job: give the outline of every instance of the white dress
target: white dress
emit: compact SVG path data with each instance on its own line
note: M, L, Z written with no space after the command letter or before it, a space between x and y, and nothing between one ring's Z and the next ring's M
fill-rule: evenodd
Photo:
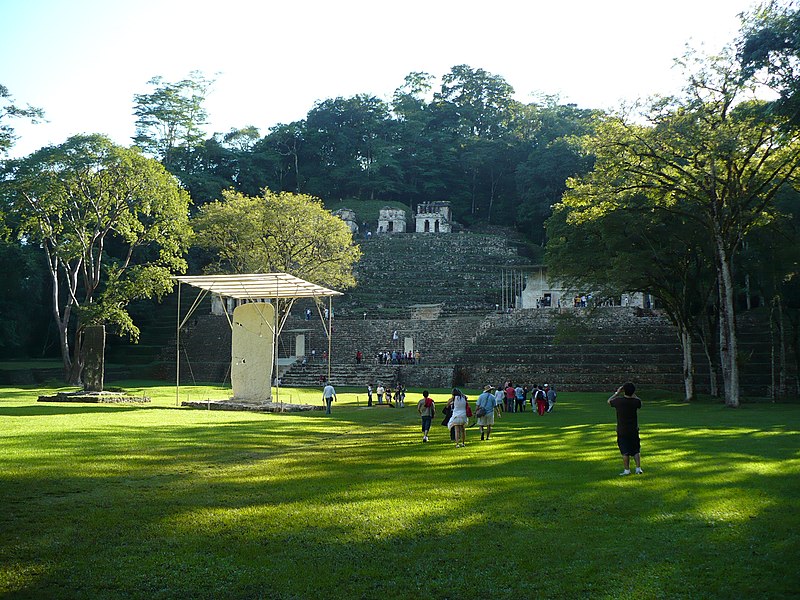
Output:
M467 401L465 397L461 396L456 396L454 401L452 414L450 419L448 422L448 427L451 428L455 425L467 424L468 420L466 409L467 405Z

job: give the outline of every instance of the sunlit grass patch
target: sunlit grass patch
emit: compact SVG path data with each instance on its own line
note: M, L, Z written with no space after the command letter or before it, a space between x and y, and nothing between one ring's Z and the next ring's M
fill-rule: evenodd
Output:
M612 410L605 404L606 395L560 393L556 411L542 417L529 412L498 417L491 441L481 443L477 428L468 428L466 448L455 448L437 416L429 443L423 445L413 392L405 409L367 409L354 402L355 391L343 390L333 413L256 414L176 408L173 388L132 381L131 386L152 396L152 404L132 407L35 403L38 390L18 388L0 392L0 578L0 595L35 597L251 598L562 597L653 598L791 596L800 583L789 558L799 552L800 407L764 405L734 412L709 403L686 406L661 393L641 411L644 476L621 477ZM476 573L476 566L487 554L504 565ZM196 386L189 392L198 396L225 393L225 388ZM319 400L320 390L286 390L311 401ZM441 409L446 390L435 398Z

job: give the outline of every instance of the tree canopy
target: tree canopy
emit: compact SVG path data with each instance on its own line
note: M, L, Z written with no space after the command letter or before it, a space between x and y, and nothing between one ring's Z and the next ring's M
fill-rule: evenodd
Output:
M6 86L0 84L0 157L5 156L14 143L15 139L14 129L10 122L11 119L18 118L25 118L33 120L35 122L43 118L44 113L41 109L30 106L22 107L15 104L10 92Z
M354 244L349 227L339 218L326 211L319 200L307 195L264 190L261 196L253 197L229 190L224 192L222 200L203 205L193 220L197 245L212 250L218 258L207 269L219 273L258 273L285 272L316 284L335 289L343 289L355 285L352 269L360 257L360 249Z
M780 2L773 0L757 7L750 13L743 16L743 26L738 45L738 56L742 66L743 78L757 78L778 92L779 97L775 104L778 111L785 115L794 126L800 126L800 5L796 1Z
M646 125L620 115L602 119L597 125L595 134L584 138L584 149L595 157L594 169L583 177L570 179L563 201L574 223L601 218L610 212L622 209L636 199L645 199L652 210L679 217L698 225L711 243L719 293L720 353L726 404L737 407L740 401L735 313L735 289L733 261L746 236L775 218L774 197L786 184L794 184L800 158L800 138L785 129L785 119L769 111L766 103L750 99L751 88L740 79L736 65L728 55L687 63L687 86L683 96L655 99L643 114Z
M147 83L155 88L150 94L136 94L134 98L134 114L137 118L136 123L136 134L133 141L143 152L161 161L168 169L180 167L184 171L191 171L191 155L196 148L202 145L205 135L203 128L207 121L207 113L204 104L208 90L213 81L207 79L202 73L195 71L186 78L177 82L166 82L159 75L153 78Z
M139 332L125 308L132 299L160 296L173 288L172 274L185 270L184 254L190 241L188 218L188 196L159 162L142 156L138 150L119 147L101 135L73 136L62 144L44 148L23 159L9 162L0 189L0 195L15 231L20 238L41 244L46 255L51 283L52 310L58 329L63 362L69 381L80 383L83 366L82 344L85 326L108 323L135 340Z
M434 90L434 76L420 72L410 73L388 102L367 93L318 101L301 121L278 124L258 140L258 131L249 126L226 133L202 134L205 117L203 102L209 81L197 73L176 84L153 78L154 93L136 95L137 135L134 140L181 180L198 206L221 198L222 191L229 188L249 196L259 195L264 188L312 195L328 203L352 199L400 201L412 207L423 202L450 200L455 218L463 223L488 222L513 226L541 245L544 240L543 222L563 191L567 177L586 172L591 162L564 141L568 136L587 133L594 111L559 104L554 97L524 105L513 98L514 88L500 76L468 65L458 65L442 76L439 88Z

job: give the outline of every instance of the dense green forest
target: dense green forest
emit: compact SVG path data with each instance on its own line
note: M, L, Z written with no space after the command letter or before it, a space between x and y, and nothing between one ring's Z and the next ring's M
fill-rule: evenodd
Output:
M232 188L252 197L264 188L308 194L321 198L326 204L353 199L399 201L413 208L420 202L451 200L456 220L466 225L482 221L516 228L536 243L544 243L543 223L565 189L565 179L591 169L591 159L569 144L571 137L590 133L597 111L559 103L555 97L524 105L514 99L514 88L500 76L460 64L441 77L441 87L433 89L435 77L426 73L410 73L389 102L367 94L327 99L312 106L304 120L274 126L263 138L253 126L204 137L204 101L210 82L199 72L180 82L166 83L158 77L151 81L152 93L136 95L137 133L135 143L157 158L186 185L196 206L221 197L222 190Z

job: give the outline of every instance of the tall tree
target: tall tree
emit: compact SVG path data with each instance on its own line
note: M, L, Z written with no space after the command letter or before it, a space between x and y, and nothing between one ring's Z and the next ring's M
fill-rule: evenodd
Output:
M431 98L433 77L425 72L412 72L404 79L404 84L395 91L392 102L392 110L395 117L396 147L394 156L400 179L396 196L412 206L424 202L446 199L452 201L457 214L465 212L461 207L464 203L469 206L469 188L464 181L463 171L459 162L458 150L463 145L458 133L457 116L446 103Z
M742 65L742 72L745 78L758 78L778 92L779 97L775 104L778 111L787 116L794 126L800 126L800 3L795 1L781 2L773 0L758 6L748 14L743 15L742 29L738 45L738 55Z
M709 240L697 222L664 212L654 212L648 199L642 196L622 198L620 204L591 219L581 218L580 209L574 212L571 199L568 195L556 208L547 222L548 241L546 255L549 272L569 289L590 289L600 299L613 298L625 293L642 292L656 296L676 329L683 352L683 370L685 401L690 402L696 397L692 348L698 338L704 345L711 372L711 391L715 392L716 372L707 330L709 310L713 310L713 295L716 279Z
M800 159L800 135L785 132L785 120L767 110L764 103L747 99L751 89L743 84L730 56L696 61L697 70L690 71L685 92L682 96L655 100L642 116L649 121L649 126L642 126L623 116L606 119L598 127L596 135L586 140L586 149L596 157L595 169L585 177L571 180L566 198L586 219L598 215L619 204L621 198L640 193L649 199L654 209L676 214L700 223L713 245L718 284L720 321L720 355L726 404L734 407L740 404L738 353L735 319L733 260L745 236L772 216L774 196L783 185L794 180Z
M457 65L442 77L441 89L434 97L434 109L444 117L443 124L450 127L455 135L452 150L456 153L468 191L470 218L491 220L500 189L506 185L513 190L510 179L514 170L509 161L510 140L509 135L511 122L518 105L513 98L514 89L500 76L489 73L482 69L474 69L466 65Z
M223 200L203 205L193 220L197 245L216 252L218 260L211 265L210 270L220 272L245 273L285 272L320 285L342 289L356 285L352 270L361 253L353 241L351 231L344 222L323 208L321 201L310 196L286 192L274 193L266 189L260 197L252 197L231 191L223 192Z
M0 84L0 157L6 155L16 139L13 128L9 120L15 118L26 118L36 122L42 119L44 115L42 109L36 108L29 105L25 107L16 106L10 92L6 86Z
M287 124L278 124L271 129L269 134L256 147L256 152L262 156L262 162L268 162L274 175L272 182L268 185L260 184L259 189L266 187L299 193L304 189L306 180L305 169L301 169L301 165L308 162L307 157L303 152L306 147L306 126L305 121L297 121Z
M150 94L134 94L134 114L137 118L136 123L136 131L133 141L145 153L161 161L167 169L174 173L187 172L191 170L191 154L194 149L202 144L205 134L203 128L207 121L207 114L204 104L209 89L214 81L207 79L200 71L193 71L188 77L177 82L165 82L161 76L154 77L147 83L155 88Z
M451 68L450 72L442 77L441 91L436 95L436 100L448 103L452 106L458 116L458 127L463 136L491 139L501 137L507 130L515 103L513 99L514 89L504 78L481 69L474 69L467 65L458 65Z
M42 245L47 258L51 283L52 310L57 325L65 374L70 383L80 383L84 364L83 335L88 325L110 324L134 340L138 337L138 329L125 309L132 299L158 297L172 289L172 273L185 271L184 253L189 242L188 196L160 163L145 157L137 150L120 147L101 135L73 136L61 145L46 147L21 160L9 162L6 176L0 185L0 196L17 226L18 236Z
M395 190L398 179L393 158L394 149L392 124L387 103L375 97L363 94L348 98L338 98L318 103L308 114L306 121L306 138L317 151L317 159L316 180L310 178L309 186L312 191L330 198L363 197L372 199ZM323 182L330 185L330 189L322 189Z
M588 135L592 129L596 112L558 103L557 98L546 98L544 102L523 106L514 123L514 131L519 141L519 156L515 163L516 200L514 211L518 228L535 242L543 246L545 242L544 223L552 213L552 206L558 203L567 188L567 179L585 174L592 168L593 157L583 153L572 141L573 137Z

